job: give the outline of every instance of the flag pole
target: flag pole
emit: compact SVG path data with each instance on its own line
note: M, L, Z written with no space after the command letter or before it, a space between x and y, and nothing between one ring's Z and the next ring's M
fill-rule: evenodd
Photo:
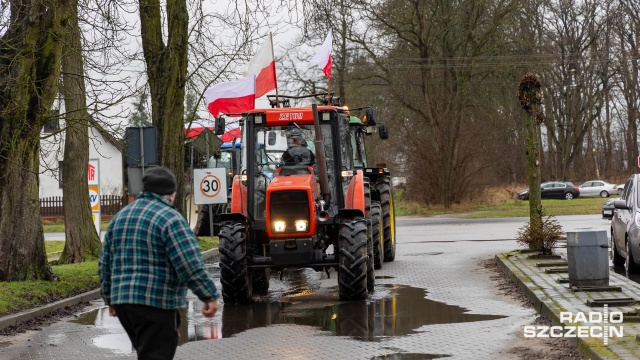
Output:
M272 58L274 65L274 77L277 79L276 71L275 66L275 60L273 44L272 36L272 32L270 32L270 42L272 54ZM279 95L278 91L277 80L276 81L276 89L275 87L276 93L276 107L279 107Z
M328 88L327 92L328 96L328 102L330 102L326 105L330 105L332 104L331 101L332 98L330 90L330 76L328 79Z

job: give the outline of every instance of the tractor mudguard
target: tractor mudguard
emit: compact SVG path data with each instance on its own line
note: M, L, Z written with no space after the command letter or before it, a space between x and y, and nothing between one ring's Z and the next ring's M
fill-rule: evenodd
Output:
M351 180L346 194L345 195L345 209L355 209L360 210L362 214L366 214L366 206L364 186L364 176L362 170L356 170L356 173Z
M240 222L244 224L248 224L248 219L244 214L238 213L224 213L219 215L220 221L221 223L226 222Z
M240 175L235 175L233 179L231 201L231 213L237 213L242 214L246 217L248 215L247 208L247 191L246 186L242 183Z
M348 218L365 217L365 214L359 209L339 209L338 212L340 218Z

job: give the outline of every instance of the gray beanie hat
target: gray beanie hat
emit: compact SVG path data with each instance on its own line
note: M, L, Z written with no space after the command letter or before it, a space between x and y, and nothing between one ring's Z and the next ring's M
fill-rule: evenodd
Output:
M143 187L143 192L152 192L161 195L169 195L175 193L177 190L177 182L173 173L167 167L156 167L146 172L142 179Z

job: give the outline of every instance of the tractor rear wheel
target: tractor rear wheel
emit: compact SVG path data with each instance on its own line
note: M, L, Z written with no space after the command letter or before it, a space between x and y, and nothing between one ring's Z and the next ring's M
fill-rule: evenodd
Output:
M220 257L220 278L224 303L242 303L249 302L252 296L252 287L247 266L247 259L246 242L247 232L244 223L235 223L227 222L222 224L219 235L220 243L219 247Z
M375 277L374 270L375 266L374 261L374 249L372 223L372 209L371 190L370 183L368 178L364 178L365 192L365 209L367 224L367 288L369 292L373 292L375 287Z
M366 221L363 217L354 219L343 219L340 223L338 245L339 248L338 271L339 295L342 300L363 300L368 296L367 289L367 230Z
M372 233L374 256L374 265L375 269L381 269L384 261L383 240L382 235L383 231L381 219L381 204L375 201L372 205Z
M382 213L381 213L383 228L384 261L394 261L396 252L395 220L392 190L391 177L385 176L378 179L376 187L380 194L381 208Z

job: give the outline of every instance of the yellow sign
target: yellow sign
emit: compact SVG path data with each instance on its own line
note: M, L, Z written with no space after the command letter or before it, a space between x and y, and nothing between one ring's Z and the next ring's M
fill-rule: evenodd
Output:
M93 211L98 211L100 210L99 206L100 204L99 191L99 185L89 185L89 194L91 209Z

